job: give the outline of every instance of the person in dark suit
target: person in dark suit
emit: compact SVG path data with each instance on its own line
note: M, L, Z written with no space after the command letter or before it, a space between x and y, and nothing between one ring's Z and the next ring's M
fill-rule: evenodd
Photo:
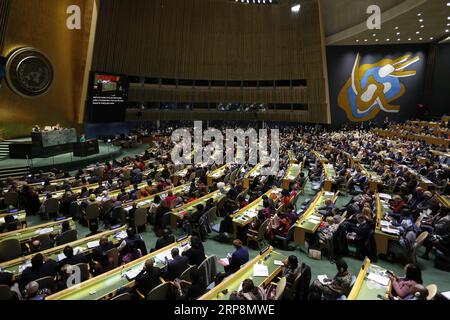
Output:
M32 257L31 262L31 267L26 268L22 273L19 283L22 289L30 282L43 277L49 276L53 277L56 276L57 264L54 260L50 259L44 259L44 256L39 253Z
M248 249L243 247L242 241L238 239L237 239L233 241L233 244L236 250L233 253L229 259L229 265L225 267L225 272L230 274L235 272L239 270L241 266L248 262L249 260L249 254Z
M171 253L173 260L169 261L167 264L165 272L165 278L172 281L177 278L187 269L189 260L188 257L182 256L179 255L179 249L174 247L171 251Z
M334 204L331 199L326 199L324 203L326 205L324 206L319 208L318 210L320 214L324 216L324 218L325 218L329 216L333 216L333 214L332 212L334 208Z
M155 247L153 250L154 251L158 250L167 246L175 242L175 238L168 229L164 229L163 231L163 235L161 237L157 239Z
M135 279L136 285L136 289L142 294L146 297L150 291L160 284L161 284L160 276L161 272L160 268L154 266L154 262L151 258L145 262L143 270L137 275Z
M84 255L84 254L80 253L75 255L74 252L73 248L70 246L66 246L63 251L63 252L66 257L58 263L57 270L59 274L61 269L64 265L75 265L81 263L88 263L88 261Z
M202 243L200 239L196 236L192 236L191 241L191 248L184 252L183 253L182 255L188 257L190 265L194 265L199 266L206 258L204 248Z

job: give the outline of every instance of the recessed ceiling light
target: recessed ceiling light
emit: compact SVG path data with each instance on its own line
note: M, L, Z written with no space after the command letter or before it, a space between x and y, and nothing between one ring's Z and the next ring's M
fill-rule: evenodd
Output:
M420 28L424 28L424 25L421 25Z
M447 34L450 30L448 29L446 29L445 31Z
M423 19L419 19L419 22L423 22L424 20Z
M356 39L356 42L359 42L359 39Z
M416 34L420 34L420 32L418 31L416 31Z
M447 26L450 26L450 23L447 23Z
M364 42L367 42L369 40L365 39L364 38Z
M371 36L375 37L377 35L375 33Z
M420 41L424 40L422 39L424 38L419 38Z
M400 28L397 26L396 25L395 30L398 30Z
M390 41L389 37L388 39L387 37L386 41Z
M450 20L450 16L449 17L448 15L447 20Z
M450 2L449 2L446 4L448 8L449 6L450 8Z
M408 41L411 41L411 38L408 38Z
M430 40L433 40L435 38L431 37L430 36Z
M421 16L423 14L419 13L418 12L417 16Z
M397 41L401 41L400 37L399 39L398 37Z
M378 40L380 39L375 39L376 42L380 41Z

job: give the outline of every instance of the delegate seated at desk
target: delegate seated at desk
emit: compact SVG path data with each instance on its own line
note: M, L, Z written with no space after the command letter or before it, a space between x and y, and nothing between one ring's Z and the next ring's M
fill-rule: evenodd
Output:
M179 253L179 249L174 247L171 251L171 253L173 260L169 261L164 271L164 275L167 279L172 281L181 276L181 275L188 267L189 258L185 256L180 256Z
M230 274L234 273L240 269L240 267L249 261L249 253L248 249L243 247L242 242L238 239L237 239L233 241L233 245L236 249L233 253L229 259L229 265L224 267L226 273Z

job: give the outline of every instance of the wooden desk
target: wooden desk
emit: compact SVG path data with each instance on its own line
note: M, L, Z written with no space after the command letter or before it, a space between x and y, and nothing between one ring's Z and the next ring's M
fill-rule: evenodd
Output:
M108 240L113 242L114 245L118 245L122 240L116 239L115 237L119 232L127 230L125 225L119 228L112 230L105 231L101 233L88 237L84 238L65 244L45 250L40 252L44 257L51 259L58 262L59 261L58 256L62 254L66 246L70 246L73 248L77 248L85 255L90 254L93 250L88 247L88 243L91 242L100 240L100 238L104 236L108 237ZM6 271L14 273L13 274L16 281L21 275L23 271L27 266L31 266L31 258L36 254L32 254L5 262L0 264L0 268Z
M174 173L172 177L172 181L175 187L176 186L179 184L179 183L181 179L185 178L188 173L188 168L184 168L184 169L178 171Z
M369 169L365 166L361 164L358 164L359 168L360 166L361 171L368 179L369 190L374 191L374 192L378 191L378 185L382 184L382 180L380 175L379 175L375 172Z
M197 211L196 207L199 203L205 205L208 200L211 199L216 203L227 195L221 193L219 189L202 197L177 208L172 209L171 214L171 227L175 229L177 225L177 220L183 220L185 217L194 213ZM226 186L224 190L228 192L231 186Z
M244 176L243 181L243 185L244 189L248 189L250 186L250 182L255 178L260 175L260 171L264 166L265 164L261 162L260 162L252 169L247 173Z
M76 229L75 222L70 218L62 220L46 223L27 228L9 232L0 234L0 241L7 239L14 238L18 239L22 243L26 243L32 241L35 237L40 235L40 231L44 229L53 229L46 234L56 235L60 234L62 229L62 224L69 222L71 229Z
M297 163L298 163L298 159L297 158L292 150L288 150L288 156L289 162L290 164Z
M355 283L348 297L348 300L379 300L378 295L383 296L381 297L386 298L391 291L391 281L389 280L387 285L382 284L368 278L369 275L373 273L387 280L390 278L386 273L387 270L379 266L372 264L367 257L364 261Z
M296 180L302 171L303 169L303 161L301 164L291 163L288 168L283 179L282 184L282 188L286 190L289 190L289 188L292 182Z
M0 226L3 226L5 223L5 218L8 216L13 216L21 223L22 227L26 227L27 222L26 219L26 214L25 210L20 210L22 211L12 212L8 212L0 214Z
M220 179L225 176L225 175L230 167L230 165L229 164L225 164L225 165L213 171L207 175L207 185L208 187L212 186L214 180L216 180Z
M135 200L131 202L123 203L122 206L125 210L129 211L133 206L135 203L137 208L147 208L154 202L154 198L158 195L161 199L165 199L170 191L173 195L177 196L182 195L188 192L190 188L190 184L183 184L165 191L155 194L139 199Z
M143 267L146 260L151 259L155 259L155 266L162 268L164 265L164 256L168 256L173 248L178 247L181 254L185 248L189 247L191 238L189 237L186 239L165 247L124 265L74 286L47 297L46 300L106 300L114 296L118 289L125 287L132 287L135 285L135 281L129 281L125 276L126 273L132 270L141 270Z
M447 208L450 208L450 195L441 195L437 193L435 193L435 195L441 204Z
M233 223L233 232L235 239L237 235L237 228L246 226L252 222L257 217L258 211L263 209L263 200L261 196L231 216ZM265 193L266 196L270 197L271 193L275 193L278 198L281 194L282 189L278 188L273 188Z
M311 203L307 210L303 213L302 217L296 222L294 237L294 241L300 245L304 245L306 236L306 233L313 234L316 232L320 225L323 220L323 216L317 212L318 208L322 206L326 199L331 199L334 204L338 196L338 193L334 193L330 194L325 191L320 191L316 196L315 200Z
M334 178L336 174L335 170L333 166L334 165L329 164L327 159L321 154L315 151L313 151L314 156L315 155L316 159L318 159L321 164L323 168L324 183L323 190L326 191L331 191L332 186L334 182Z
M386 212L386 209L382 205L379 194L377 193L375 194L376 208L376 221L375 236L374 234L377 250L377 254L382 254L387 255L388 249L389 241L399 241L399 236L397 235L386 233L381 230L382 226L382 222Z
M116 198L121 194L121 190L120 189L116 189L108 192L108 197L111 198ZM149 185L148 184L147 182L140 182L142 183L138 184L138 188L141 189ZM126 193L131 191L134 190L134 186L132 184L125 188ZM78 198L77 201L78 205L85 201L88 201L88 198ZM156 189L158 181L157 183L156 181L152 183L151 187L152 189ZM99 197L98 195L96 201L100 202L103 197L101 194Z
M198 300L229 300L231 293L238 290L242 282L247 279L252 279L255 285L264 288L274 280L282 271L282 267L274 264L275 260L283 261L287 258L276 251L275 252L271 246L267 251L259 255L243 266L236 272L225 279L217 286L199 298ZM269 277L254 277L252 272L256 263L263 263L269 268ZM227 290L226 295L222 292Z

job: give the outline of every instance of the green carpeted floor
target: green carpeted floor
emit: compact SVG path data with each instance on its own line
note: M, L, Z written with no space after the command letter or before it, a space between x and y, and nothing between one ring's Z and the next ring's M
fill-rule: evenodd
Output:
M434 268L432 260L428 261L418 257L418 263L423 272L424 285L435 283L441 292L450 290L450 274L446 272ZM317 275L326 274L330 276L334 275L336 271L335 265L330 263L325 256L320 260L315 260L311 259L298 247L293 251L286 251L275 249L279 252L287 256L293 254L299 258L299 261L304 262L310 266L313 274L313 280ZM209 238L204 244L207 255L215 255L220 258L225 257L227 253L232 252L233 248L232 245L221 243ZM146 232L142 232L141 235L145 241L148 249L152 248L157 240L150 226ZM353 274L357 275L363 261L349 257L344 258L349 266L349 271ZM399 264L393 264L382 260L378 260L377 264L391 270L400 275L403 275L403 266ZM316 194L311 189L311 185L307 184L305 195L303 195L299 198L298 203L302 203L306 198L311 198ZM340 207L347 203L351 198L347 195L343 195L338 198L336 206ZM77 229L79 233L79 238L85 236L90 231L86 228L77 223ZM29 217L29 224L32 225L43 223L36 217ZM258 254L258 250L250 249L250 254L253 258ZM180 230L176 230L175 233L178 237L182 235ZM420 248L419 255L423 253L424 248ZM137 150L129 150L131 154ZM214 234L209 235L212 238Z

